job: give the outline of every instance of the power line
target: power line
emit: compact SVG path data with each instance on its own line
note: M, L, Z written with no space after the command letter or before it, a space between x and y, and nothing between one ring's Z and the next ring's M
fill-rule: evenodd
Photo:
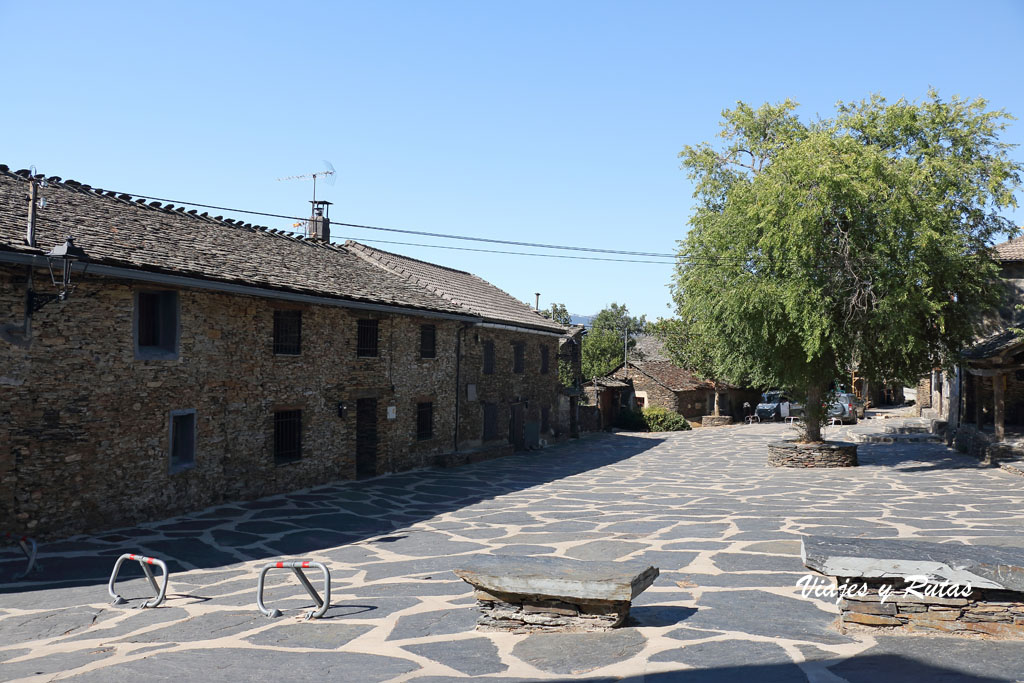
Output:
M676 255L650 252L643 252L548 244L506 240L402 229L331 221L335 225L353 228L382 231L448 239L452 239L527 247L577 251L675 259ZM167 199L113 190L121 194L130 195L137 198L176 204L181 204L224 211L292 220L304 221L308 219L295 216L197 203L188 201Z
M655 264L671 266L675 264L661 261L605 258L599 257L575 256L560 254L546 254L508 251L458 247L446 245L435 245L374 239L359 238L362 242L367 242L441 249L475 252L553 258L618 262ZM356 239L352 237L343 237L342 239Z

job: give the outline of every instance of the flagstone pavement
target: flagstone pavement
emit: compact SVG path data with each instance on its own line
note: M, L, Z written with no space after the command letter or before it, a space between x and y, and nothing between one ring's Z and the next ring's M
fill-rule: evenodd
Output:
M415 471L358 482L344 482L245 503L228 504L166 521L42 544L39 570L20 582L12 579L25 563L10 545L0 548L0 679L97 681L122 680L296 680L318 678L358 682L550 681L569 680L669 683L673 681L1010 681L1024 679L1024 642L937 637L842 634L830 626L838 612L833 602L801 597L795 583L805 572L798 555L802 533L1024 546L1024 480L936 444L860 444L860 468L785 471L766 467L766 443L789 433L790 426L771 424L656 434L601 434L541 451L448 470ZM662 575L634 602L631 624L608 633L523 635L476 632L472 590L451 573L466 557L480 553L557 556L587 560L637 560L657 565ZM269 574L266 603L285 612L277 620L260 616L255 605L256 575L265 562L289 558L315 559L332 567L331 606L322 620L300 621L312 602L288 571ZM105 585L115 558L124 551L164 557L171 566L169 598L159 609L131 609L149 594L135 563L126 563L122 595L135 597L127 606L110 606ZM828 439L881 431L881 419L829 430Z

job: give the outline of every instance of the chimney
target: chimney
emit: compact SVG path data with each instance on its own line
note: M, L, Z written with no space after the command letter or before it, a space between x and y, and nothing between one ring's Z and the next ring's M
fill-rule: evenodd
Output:
M535 310L539 312L539 305L540 293L535 293Z
M307 236L325 242L330 242L330 231L329 208L331 202L319 200L310 201L312 205L312 213L307 225Z

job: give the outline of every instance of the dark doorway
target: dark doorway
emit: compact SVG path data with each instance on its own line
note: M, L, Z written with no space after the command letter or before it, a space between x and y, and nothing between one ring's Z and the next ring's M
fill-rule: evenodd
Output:
M525 427L524 423L525 411L525 406L521 403L511 404L509 427L509 441L513 446L515 450L525 450Z
M356 414L356 478L365 478L377 475L377 399L372 398L357 399Z

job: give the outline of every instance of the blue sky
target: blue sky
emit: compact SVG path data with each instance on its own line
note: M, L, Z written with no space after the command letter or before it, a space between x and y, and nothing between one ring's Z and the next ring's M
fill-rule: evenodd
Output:
M0 0L0 40L7 60L1 78L6 105L0 109L0 162L124 192L293 215L307 213L311 184L275 178L319 170L327 159L337 168L336 183L317 194L331 201L334 221L501 239L668 253L685 234L693 189L675 158L681 147L714 137L722 111L740 99L755 104L794 98L804 116L829 115L836 100L857 100L877 91L890 99L923 97L930 84L944 95L984 96L996 107L1024 117L1023 2L624 2L322 2L29 3ZM667 315L669 265L522 257L374 243L371 238L489 249L488 246L336 227L334 233L480 275L525 301L564 302L573 313L589 314L614 301L652 317ZM1016 121L1003 140L1024 144L1024 123ZM286 229L291 221L240 216L246 220Z

